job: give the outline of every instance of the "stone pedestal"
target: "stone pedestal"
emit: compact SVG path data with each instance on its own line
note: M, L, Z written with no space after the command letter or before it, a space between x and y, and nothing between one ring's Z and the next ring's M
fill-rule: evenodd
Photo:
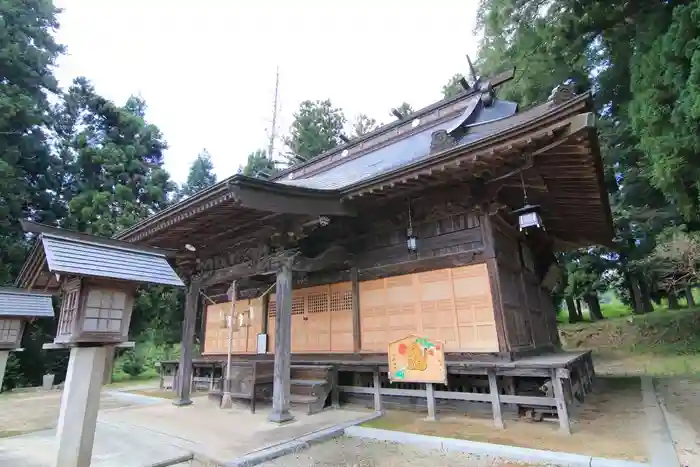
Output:
M5 372L6 366L10 351L8 350L0 350L0 393L2 390L2 386Z
M100 346L98 347L75 347L71 348L70 356L58 422L57 431L58 450L55 467L89 467L91 461L101 390L107 355L108 347Z

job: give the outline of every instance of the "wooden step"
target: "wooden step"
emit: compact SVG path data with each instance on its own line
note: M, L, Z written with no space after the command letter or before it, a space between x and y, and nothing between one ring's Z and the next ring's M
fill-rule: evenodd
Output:
M327 384L329 384L328 380L312 379L293 379L292 378L291 383L292 386L296 385L303 386L321 386Z
M299 364L301 365L294 364L292 366L291 364L291 369L319 369L330 370L334 367L331 365L307 365Z
M317 401L319 397L305 395L291 394L290 395L290 403L295 404L311 404Z

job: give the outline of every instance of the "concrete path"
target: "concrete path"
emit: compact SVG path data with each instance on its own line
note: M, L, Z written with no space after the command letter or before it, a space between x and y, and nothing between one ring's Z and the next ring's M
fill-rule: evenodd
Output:
M255 414L251 414L247 406L240 404L229 410L222 410L214 403L204 398L197 397L193 405L186 407L176 407L167 400L109 390L103 397L128 400L129 407L102 410L99 415L91 467L139 467L194 452L219 461L225 461L341 423L366 417L368 412L330 409L311 416L293 411L297 421L280 426L267 422L270 407L262 406ZM0 439L0 466L25 467L51 467L56 447L55 440L55 428L13 437Z
M641 379L643 401L646 418L647 426L649 430L649 441L648 446L650 453L651 460L650 465L653 467L679 467L680 465L663 410L660 405L655 391L652 378L644 375Z
M307 450L287 455L259 465L262 467L289 467L332 466L379 467L502 467L513 466L517 464L496 461L464 453L439 450L429 450L411 446L380 441L375 441L356 438L342 437L312 446ZM517 467L528 467L529 464L519 463Z

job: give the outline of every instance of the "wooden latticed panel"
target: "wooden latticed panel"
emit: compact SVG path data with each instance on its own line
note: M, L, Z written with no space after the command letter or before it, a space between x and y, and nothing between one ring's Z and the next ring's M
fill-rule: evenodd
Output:
M350 282L345 282L330 285L330 309L331 327L330 331L332 352L353 352L353 346L352 293L352 287Z
M499 350L489 279L485 263L456 268L439 270L393 277L360 283L362 352L386 352L388 343L412 334L444 342L447 351L475 352L490 352Z
M491 290L487 267L485 263L451 269L451 274L458 328L459 346L460 351L479 352L498 352L499 348Z
M69 337L73 334L73 329L78 313L81 289L79 280L75 280L66 284L62 297L59 317L59 321L57 329L57 338L65 337Z
M292 353L302 353L351 352L353 348L352 321L352 295L350 282L332 284L293 290L292 299ZM268 348L270 353L274 352L276 309L275 294L270 297L268 308Z

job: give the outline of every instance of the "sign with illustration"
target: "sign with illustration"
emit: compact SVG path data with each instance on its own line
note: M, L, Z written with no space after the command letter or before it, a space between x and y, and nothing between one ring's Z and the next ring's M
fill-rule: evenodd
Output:
M412 335L390 343L388 351L389 367L389 378L391 382L432 383L446 383L447 376L445 363L444 344L440 342L417 336Z

